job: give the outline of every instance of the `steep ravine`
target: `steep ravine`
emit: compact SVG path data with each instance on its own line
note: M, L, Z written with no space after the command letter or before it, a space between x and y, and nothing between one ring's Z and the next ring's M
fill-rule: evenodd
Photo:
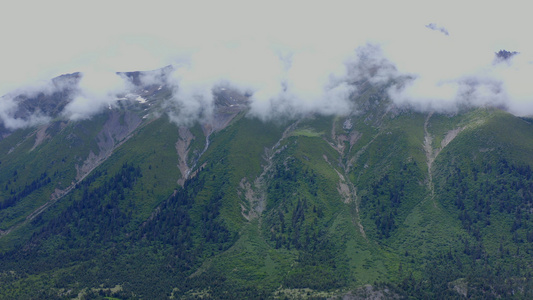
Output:
M428 176L428 188L430 191L430 198L434 206L436 206L435 199L435 193L433 179L433 164L435 160L442 150L465 128L458 128L448 131L445 135L441 142L441 146L435 149L433 147L433 136L429 132L428 128L430 119L434 112L430 112L427 116L424 123L424 141L423 148L426 156L426 160Z
M280 146L283 140L290 136L299 123L299 120L286 128L281 137L271 148L265 148L263 158L266 163L263 167L262 173L251 183L249 182L247 178L242 178L239 186L240 188L239 193L244 195L249 207L248 209L243 205L241 203L241 214L249 221L258 217L260 217L266 206L266 182L269 172L272 168L274 163L274 159L276 155L282 152L285 148Z
M344 134L336 134L336 121L334 121L332 126L331 135L335 143L328 142L328 144L334 148L339 154L339 165L342 169L342 174L328 161L327 156L324 155L324 159L335 169L339 177L338 190L345 203L348 204L353 203L354 207L354 211L352 215L352 221L357 227L364 238L367 239L364 227L362 224L359 207L360 207L360 200L357 194L357 190L354 184L349 179L349 173L351 164L355 161L351 160L347 160L344 143L349 140L350 150L352 148L361 136L361 134L355 131L351 131L348 135ZM346 152L350 154L350 151Z

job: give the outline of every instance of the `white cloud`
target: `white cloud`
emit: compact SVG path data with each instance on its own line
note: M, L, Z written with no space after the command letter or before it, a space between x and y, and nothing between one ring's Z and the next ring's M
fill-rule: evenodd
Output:
M177 111L173 116L174 120L181 120L185 123L190 123L191 118L208 117L213 109L213 96L211 91L218 86L229 86L242 92L250 94L250 114L265 119L275 118L280 115L293 116L317 112L324 114L345 114L352 109L348 100L355 87L348 84L348 73L345 56L334 56L311 50L289 51L256 41L219 46L203 50L193 54L190 60L185 64L177 65L169 80L174 89L174 96L172 105ZM351 55L357 54L353 50Z
M515 56L509 65L505 64L498 65L494 71L495 75L494 76L502 81L505 89L508 94L509 110L518 115L529 115L533 114L533 60L520 54Z
M104 108L114 106L118 95L132 89L129 81L113 72L94 69L83 73L78 86L78 90L72 101L66 105L63 114L72 120L77 120L86 119L98 113Z
M39 112L33 113L32 115L24 117L16 115L18 108L18 104L15 100L7 96L0 98L0 120L6 128L11 129L17 129L24 128L48 122L51 119L47 116L46 116Z

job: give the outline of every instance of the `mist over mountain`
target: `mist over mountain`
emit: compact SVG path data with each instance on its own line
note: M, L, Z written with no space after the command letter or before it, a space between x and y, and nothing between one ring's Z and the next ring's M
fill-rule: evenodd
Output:
M530 115L529 104L510 96L509 84L490 73L503 72L516 67L510 64L503 67L487 65L488 74L473 74L429 87L434 83L425 75L401 73L393 62L386 58L379 45L367 45L358 48L350 55L332 61L329 57L316 52L285 54L264 44L243 44L238 46L217 48L195 53L190 59L179 64L147 72L123 72L119 73L95 72L76 73L61 76L37 86L19 89L3 97L0 116L6 128L15 129L47 122L52 118L60 115L71 120L86 119L116 105L118 100L128 96L139 95L144 87L166 88L172 92L172 96L165 104L165 109L175 122L189 125L201 119L209 118L214 110L214 90L225 87L230 88L247 97L250 110L249 115L266 121L283 117L296 117L314 113L325 115L339 115L358 109L349 99L358 92L357 83L368 81L374 84L387 84L387 93L397 107L409 107L418 111L455 112L462 107L501 107L518 115ZM38 110L32 102L46 101L38 98L60 101L56 108L44 107L44 111ZM444 91L443 97L435 96Z
M20 300L30 295L45 299L88 298L216 298L368 298L445 298L530 296L531 277L529 273L533 239L529 208L533 198L532 119L509 114L507 104L488 97L478 101L480 87L491 88L491 94L501 93L501 83L465 78L462 100L442 108L394 99L417 77L399 74L397 68L380 54L379 47L371 45L357 50L338 72L321 79L310 75L309 83L324 83L317 89L298 89L298 63L286 64L280 71L286 85L253 85L261 79L246 78L247 85L223 79L221 71L174 65L150 71L118 72L102 86L91 74L73 73L52 79L47 88L12 96L0 142L0 296Z
M354 90L353 82L365 77L383 81L409 77L388 88L391 98L398 105L408 105L419 110L454 111L465 104L474 106L493 105L504 107L515 115L531 115L533 111L530 99L532 92L528 79L532 77L532 51L524 21L529 19L518 5L506 7L474 1L468 4L454 2L433 6L415 1L418 13L398 4L388 4L389 9L384 13L380 4L359 5L336 0L334 4L272 3L255 6L237 1L225 4L211 4L208 12L203 5L179 5L174 9L161 9L169 5L162 0L151 6L118 1L101 12L88 5L76 7L67 1L59 0L50 5L38 4L28 13L23 5L14 4L4 14L1 27L5 37L0 73L0 95L10 95L0 105L2 120L17 128L26 125L14 112L17 103L12 97L39 89L51 91L57 88L48 80L62 74L79 72L82 76L73 101L64 110L65 116L74 119L87 118L113 103L118 94L127 94L132 87L115 72L124 71L155 70L171 64L173 69L160 85L168 85L173 91L175 103L170 105L188 110L179 118L199 117L198 107L209 107L213 101L210 90L219 85L229 85L250 96L251 113L266 120L282 112L288 115L315 112L332 115L349 109L347 99ZM504 64L494 64L494 53L502 49L513 49L521 54ZM363 54L380 73L370 76L357 69ZM32 22L17 22L19 14ZM43 121L43 116L37 115L31 123ZM298 13L302 6L307 6L305 14ZM54 4L60 5L64 13L59 13ZM90 15L100 15L96 23ZM150 21L133 22L141 19ZM479 7L486 13L479 13Z

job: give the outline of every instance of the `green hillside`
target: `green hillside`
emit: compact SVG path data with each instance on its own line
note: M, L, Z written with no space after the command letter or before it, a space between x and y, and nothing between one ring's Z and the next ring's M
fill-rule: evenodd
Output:
M224 299L261 298L294 299L347 297L351 299L374 297L419 299L502 298L532 298L533 222L530 218L533 201L533 123L493 108L466 109L455 114L423 113L396 107L389 101L383 89L368 86L352 99L359 109L343 116L310 115L305 117L264 122L248 116L246 105L235 107L219 94L214 117L223 121L179 127L162 112L161 101L169 94L156 94L145 103L125 103L88 120L70 122L59 117L41 127L15 131L0 141L0 298L5 299Z

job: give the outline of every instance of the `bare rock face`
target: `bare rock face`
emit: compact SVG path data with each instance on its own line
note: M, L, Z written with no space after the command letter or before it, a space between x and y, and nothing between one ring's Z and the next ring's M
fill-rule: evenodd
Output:
M30 151L32 151L41 144L47 139L51 138L50 137L46 132L49 126L49 124L46 124L38 129L35 134L35 141L34 145Z
M178 162L178 167L181 173L182 177L178 180L178 184L183 185L185 181L188 177L190 170L187 160L188 155L189 151L189 147L191 143L194 138L194 136L187 127L179 127L179 138L175 145L178 156L179 161Z
M91 151L82 166L77 166L77 173L76 180L78 181L82 179L96 167L108 158L112 154L113 150L129 138L131 133L141 124L142 119L134 113L127 111L120 113L116 111L111 111L108 119L104 125L101 131L97 136L97 144L100 151L96 154Z
M219 131L223 129L228 126L231 121L241 112L248 108L248 98L236 91L229 89L222 88L214 92L215 100L215 108L212 119L206 124L209 128L208 134L214 132Z
M504 61L508 61L513 57L518 54L520 53L516 51L511 51L503 50L503 49L495 53L495 61L496 63Z

